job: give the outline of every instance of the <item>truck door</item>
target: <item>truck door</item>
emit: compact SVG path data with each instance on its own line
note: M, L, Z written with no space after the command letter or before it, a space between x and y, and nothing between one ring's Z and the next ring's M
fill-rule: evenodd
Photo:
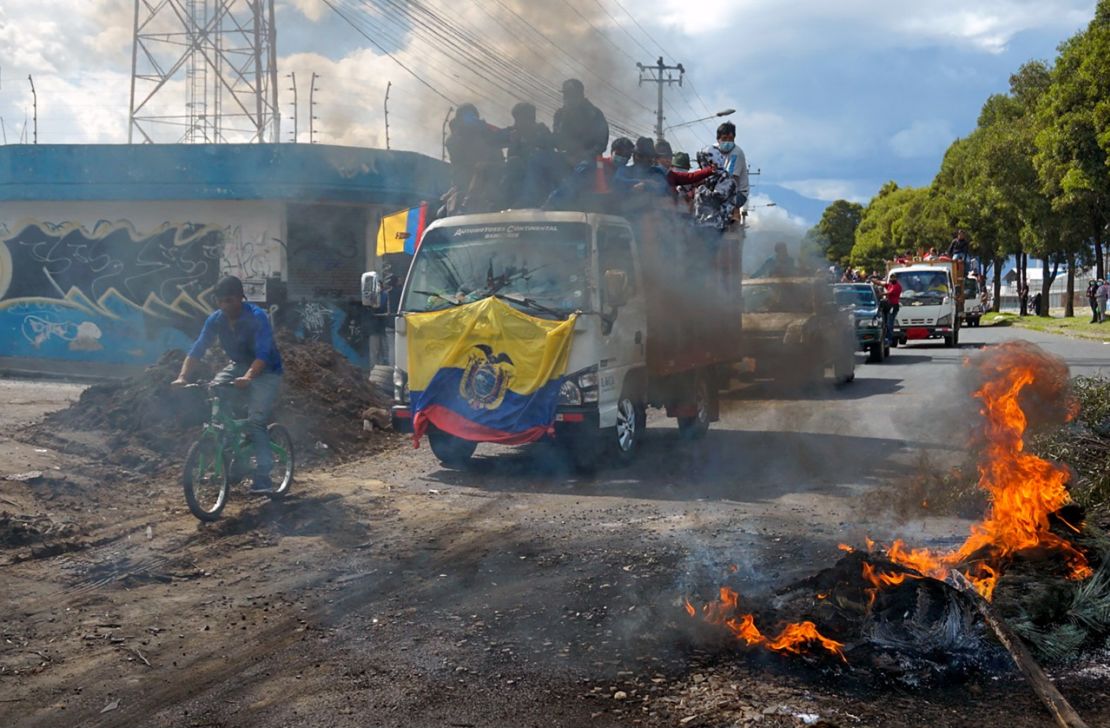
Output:
M615 403L627 372L633 368L641 366L644 360L646 340L644 294L635 255L633 236L630 227L614 224L601 224L597 230L598 275L601 309L603 313L602 342L599 365L600 408L604 425L607 403ZM627 285L622 301L612 301L606 285L607 272L622 272Z

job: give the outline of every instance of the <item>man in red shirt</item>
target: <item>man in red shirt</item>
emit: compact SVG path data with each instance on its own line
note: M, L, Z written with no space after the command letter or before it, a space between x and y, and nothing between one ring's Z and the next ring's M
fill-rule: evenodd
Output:
M885 326L886 336L888 341L893 341L893 332L897 314L900 307L900 297L903 289L897 278L896 274L891 274L887 282L884 286L884 302L887 310Z

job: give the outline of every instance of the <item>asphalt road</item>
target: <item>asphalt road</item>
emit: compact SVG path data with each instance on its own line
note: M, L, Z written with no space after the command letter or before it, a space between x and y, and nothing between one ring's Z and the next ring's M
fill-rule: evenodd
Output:
M444 470L425 447L414 451L403 443L374 457L305 473L285 502L269 503L237 494L215 527L197 528L173 482L129 482L98 474L94 487L72 477L48 478L40 485L0 481L6 507L78 522L86 530L71 551L0 561L0 608L8 615L0 648L0 725L303 726L674 726L732 725L697 697L720 678L729 706L739 693L765 725L797 725L795 718L773 717L782 706L845 726L1043 725L1045 716L1020 682L986 680L924 695L881 688L846 690L747 655L698 657L681 597L709 594L726 579L752 600L835 562L839 543L902 537L912 546L946 546L961 540L971 522L950 516L899 517L892 507L905 483L926 467L942 468L966 457L966 433L978 417L963 361L1007 339L1025 338L1064 358L1078 374L1110 373L1110 349L1102 344L1013 329L965 329L958 350L924 342L897 349L885 364L867 365L860 354L855 383L787 393L766 382L747 383L728 395L720 421L701 442L682 442L672 421L652 416L641 457L633 466L581 476L552 447L479 448L472 469ZM75 455L0 439L2 473L30 469L78 474L86 465ZM77 394L0 380L0 399L25 403L0 410L0 431ZM1093 725L1107 718L1105 687L1064 675L1060 685Z

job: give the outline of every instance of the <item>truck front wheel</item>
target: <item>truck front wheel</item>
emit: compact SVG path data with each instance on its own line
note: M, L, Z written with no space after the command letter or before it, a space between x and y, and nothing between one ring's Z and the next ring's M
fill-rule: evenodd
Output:
M428 438L432 452L444 466L455 469L464 469L468 464L477 446L476 442L469 441L435 429L429 429Z
M618 462L623 465L630 464L635 457L646 425L646 410L643 404L636 401L628 395L622 395L617 404L617 422L611 436L611 447Z

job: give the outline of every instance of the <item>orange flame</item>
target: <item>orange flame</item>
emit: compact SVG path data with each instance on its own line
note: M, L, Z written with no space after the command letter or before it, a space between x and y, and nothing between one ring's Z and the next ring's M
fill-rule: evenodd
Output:
M878 591L884 588L901 584L908 578L921 578L904 572L896 573L889 573L878 571L869 562L863 562L862 567L862 575L865 580L873 585L873 587L865 590L869 597L868 608L874 605L877 598Z
M893 562L943 580L950 570L967 564L974 559L989 559L993 565L979 563L977 568L960 568L984 597L990 599L1005 561L1015 553L1034 547L1052 548L1062 555L1073 579L1087 579L1092 573L1085 556L1069 542L1049 530L1049 516L1070 501L1066 486L1070 476L1066 468L1025 452L1023 439L1028 420L1018 401L1021 392L1040 377L1050 376L1041 360L1019 345L1001 345L994 356L980 364L988 379L975 394L982 404L981 411L985 419L986 446L979 467L979 486L988 493L990 506L983 520L973 525L969 536L959 548L949 552L937 552L927 549L912 549L899 539L891 544L885 555Z
M702 611L704 619L709 623L724 626L737 638L749 646L757 646L776 652L792 654L802 654L815 645L845 660L843 653L843 644L822 635L812 621L785 624L777 636L769 638L756 627L752 613L739 614L739 593L728 587L721 587L718 601L704 605ZM689 600L685 600L686 611L696 617L696 611Z

